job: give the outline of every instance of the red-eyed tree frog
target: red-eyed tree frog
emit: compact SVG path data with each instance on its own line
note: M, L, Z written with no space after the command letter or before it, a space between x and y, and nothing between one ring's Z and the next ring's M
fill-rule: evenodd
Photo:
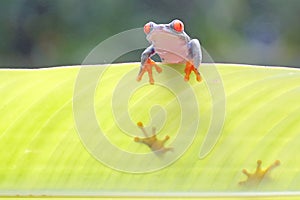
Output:
M152 67L155 67L156 71L159 73L163 70L150 58L157 53L161 59L162 63L185 63L185 75L184 80L188 81L192 70L196 76L196 80L200 82L201 78L200 74L198 70L202 60L202 55L200 43L197 39L191 39L184 31L184 24L180 20L176 19L168 24L156 24L153 22L149 22L144 26L144 30L147 39L151 45L145 49L141 56L141 64L139 73L136 81L140 81L145 72L148 72L150 84L154 84L154 81L152 73Z

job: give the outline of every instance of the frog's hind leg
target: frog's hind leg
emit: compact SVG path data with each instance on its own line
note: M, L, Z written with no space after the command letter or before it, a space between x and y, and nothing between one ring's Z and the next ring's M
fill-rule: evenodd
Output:
M142 122L138 122L137 125L141 130L145 136L145 137L149 137L146 131Z
M265 171L267 174L269 172L280 165L280 161L278 160L276 160L273 164L268 167Z
M162 140L161 141L161 147L159 151L161 153L165 153L169 151L171 151L171 152L175 149L172 147L164 147L165 143L169 140L170 137L168 135Z
M138 122L137 125L141 130L147 139L147 137L149 137L145 129L144 130L144 126L142 122ZM141 143L145 142L145 139L139 138L140 137L135 137L134 140L136 142L141 142Z
M165 140L162 140L163 145L164 144L171 138L167 135L164 139Z
M256 170L254 173L250 173L245 169L244 168L242 172L247 176L247 180L239 182L240 185L256 186L260 184L264 179L268 172L269 172L276 167L280 165L280 162L281 161L277 160L271 165L267 168L266 169L262 169L261 164L262 166L262 162L261 160L257 160L257 165Z
M199 41L196 39L192 39L188 44L188 51L189 49L188 55L188 59L186 63L185 74L186 74L184 80L187 81L189 80L190 75L192 71L194 72L196 76L196 80L200 82L202 79L198 69L200 65L202 60L202 56L201 47Z
M261 169L262 161L261 160L257 160L257 163L256 172L254 173L259 174L257 173L262 173L262 167Z
M140 81L142 78L145 72L148 72L149 80L150 84L154 84L154 81L152 71L152 67L156 67L155 68L158 73L162 72L162 70L151 58L155 53L155 51L152 45L145 49L146 50L142 53L141 58L141 64L139 73L137 79L137 81Z
M165 137L162 141L161 139L161 144L164 145L170 138L168 135L166 136ZM152 129L152 135L155 136L156 136L156 129L154 126Z

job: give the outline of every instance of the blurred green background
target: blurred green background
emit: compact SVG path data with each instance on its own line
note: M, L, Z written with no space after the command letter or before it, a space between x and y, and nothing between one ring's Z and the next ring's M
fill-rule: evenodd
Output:
M299 67L300 33L300 0L186 0L182 1L164 0L54 0L3 0L0 4L0 67L41 67L63 65L80 64L89 52L102 41L115 34L133 28L141 27L150 20L159 23L167 23L177 17L185 23L185 30L193 38L198 38L215 62L242 63L265 65L275 65ZM139 51L133 55L121 59L118 61L140 61Z

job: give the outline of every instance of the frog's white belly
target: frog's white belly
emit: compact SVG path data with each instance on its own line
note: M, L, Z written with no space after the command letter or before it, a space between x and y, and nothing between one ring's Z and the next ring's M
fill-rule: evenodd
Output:
M183 39L181 39L176 36L167 33L163 33L161 32L158 34L153 34L147 39L151 40L156 53L161 57L162 62L167 63L181 63L185 62L188 58L187 59L188 53L188 47L187 43L188 42Z

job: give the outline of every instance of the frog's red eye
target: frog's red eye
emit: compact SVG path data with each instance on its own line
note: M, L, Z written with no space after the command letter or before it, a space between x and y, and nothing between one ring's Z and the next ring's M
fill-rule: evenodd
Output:
M176 30L178 32L182 32L184 29L184 24L179 20L174 20L172 23L174 30Z
M152 28L152 23L150 22L144 25L144 30L145 34L149 34Z

